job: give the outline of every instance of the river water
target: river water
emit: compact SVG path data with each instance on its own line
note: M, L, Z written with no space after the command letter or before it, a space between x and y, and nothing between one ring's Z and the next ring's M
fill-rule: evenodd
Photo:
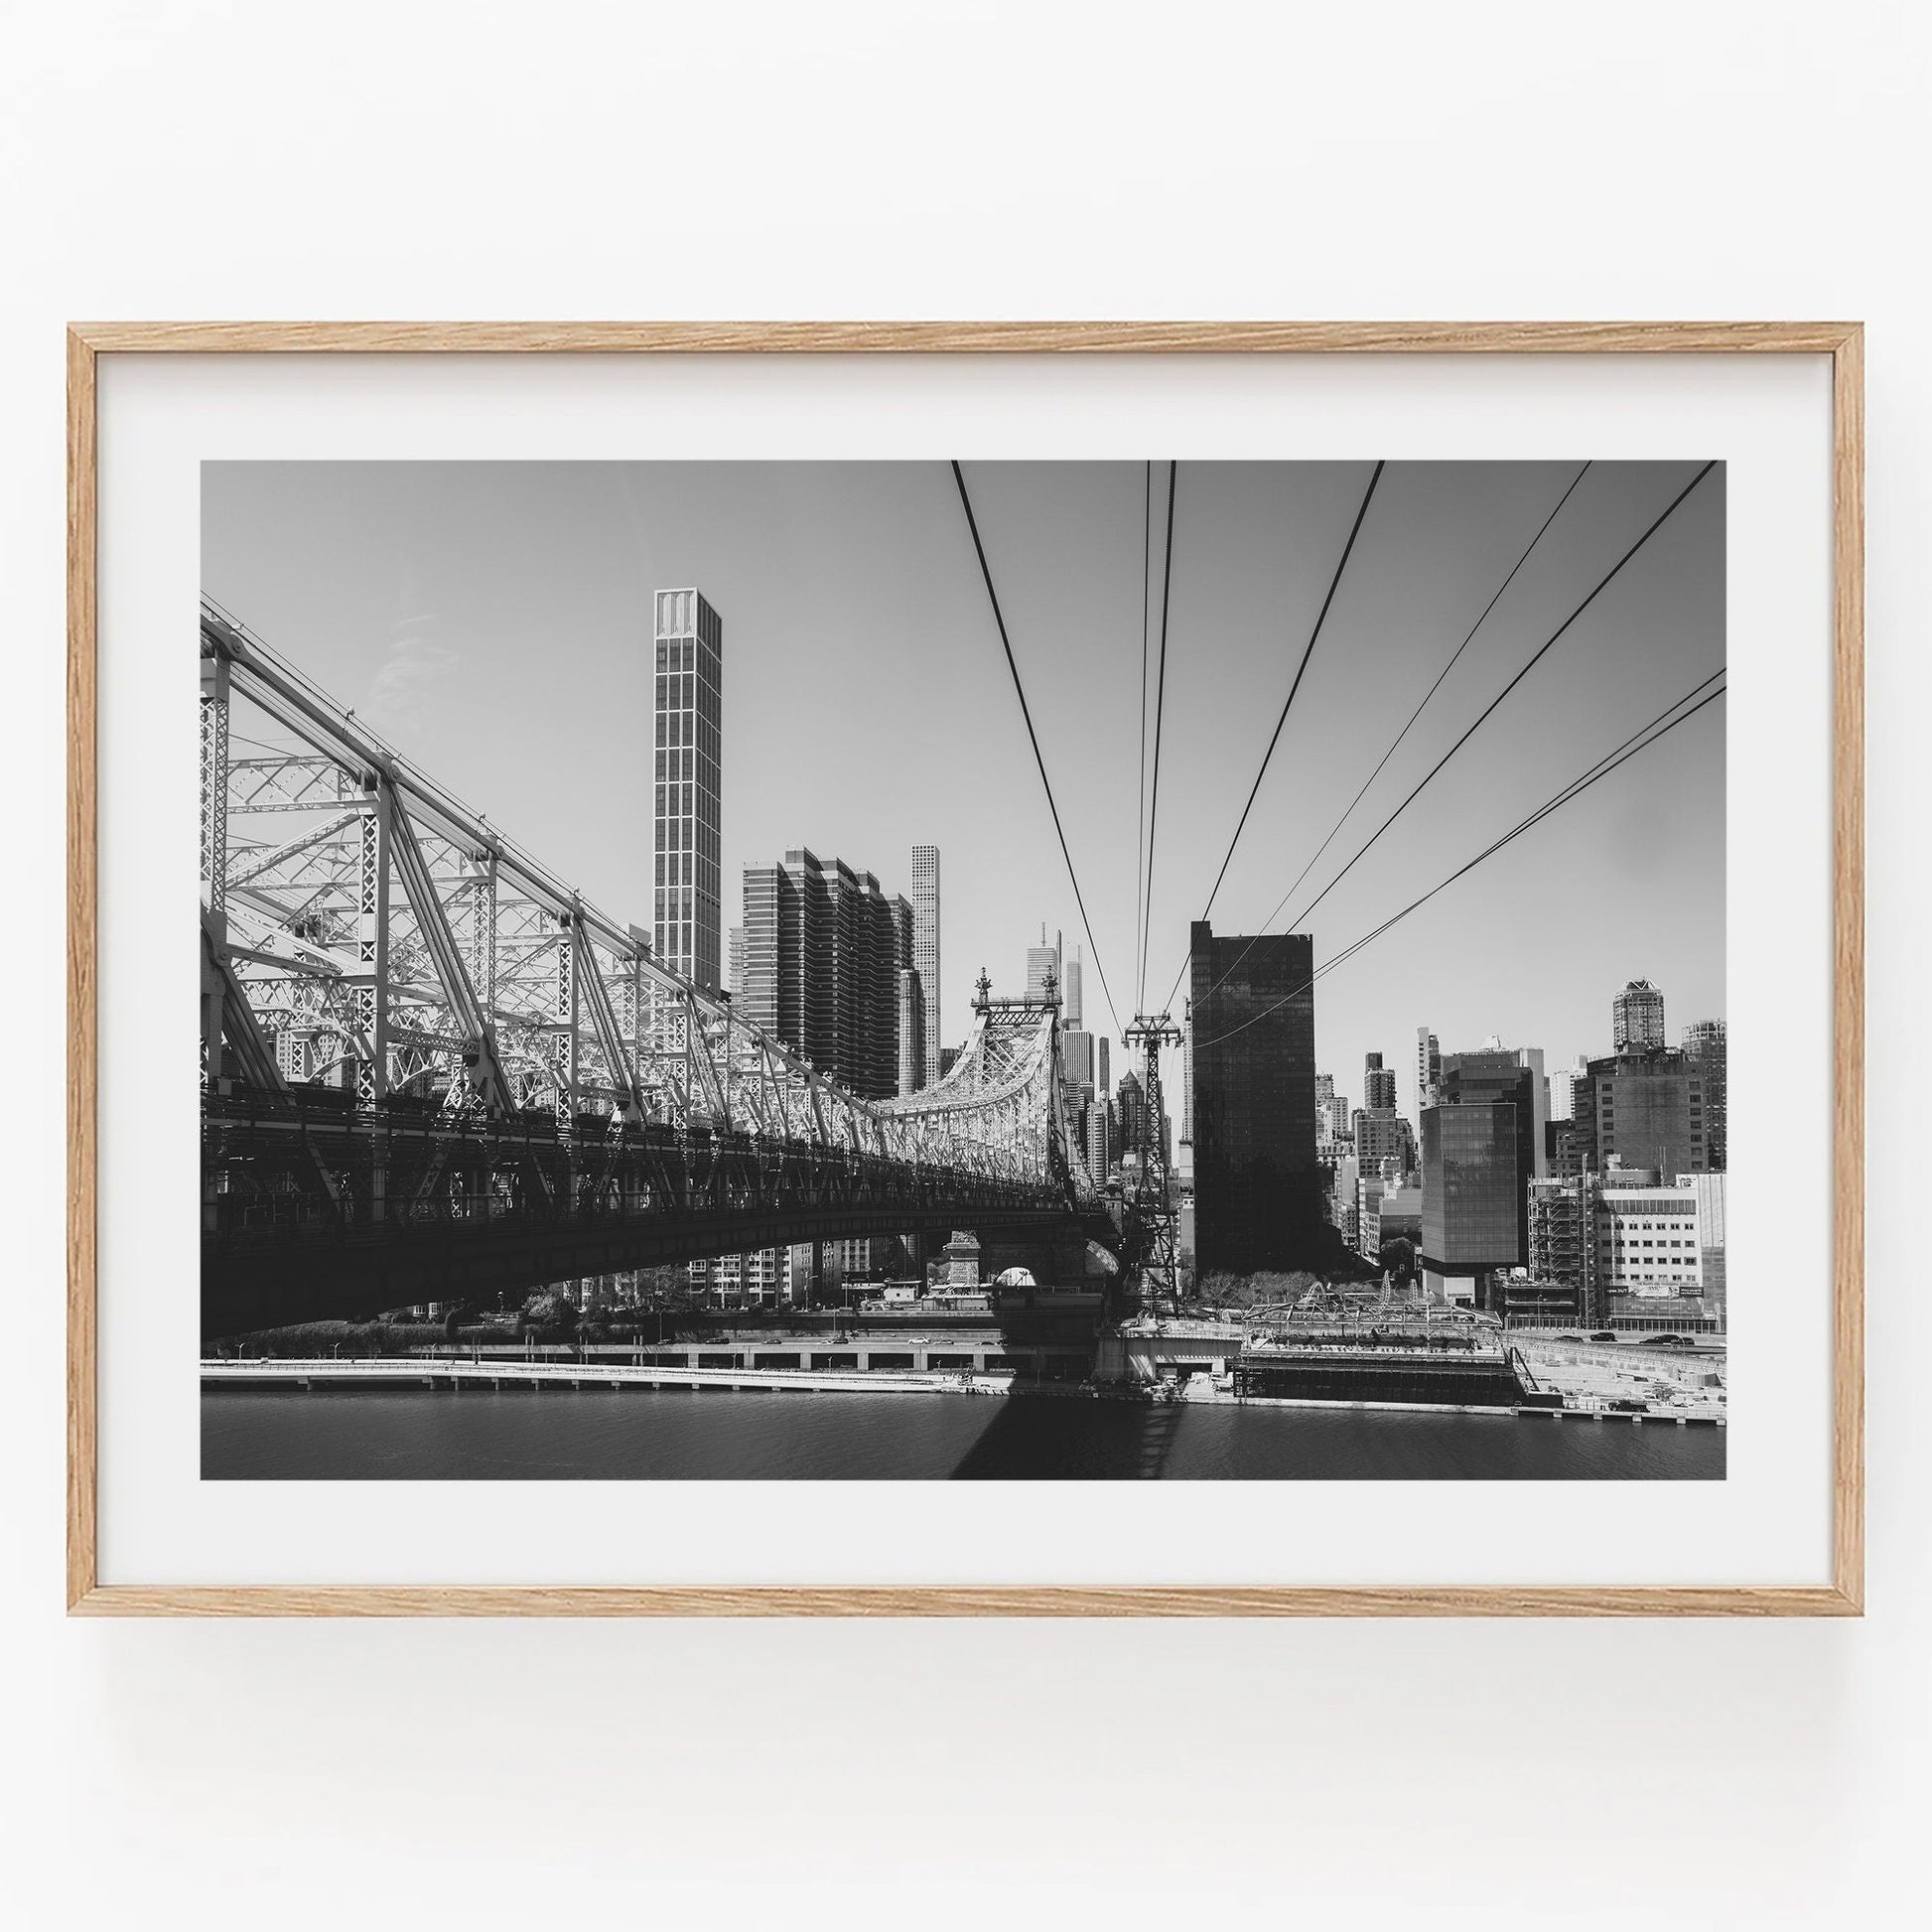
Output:
M214 1479L516 1479L869 1478L1291 1479L1723 1479L1727 1431L1654 1424L1193 1404L1154 1405L1059 1395L976 1396L603 1390L315 1391L210 1388L202 1395L203 1477Z

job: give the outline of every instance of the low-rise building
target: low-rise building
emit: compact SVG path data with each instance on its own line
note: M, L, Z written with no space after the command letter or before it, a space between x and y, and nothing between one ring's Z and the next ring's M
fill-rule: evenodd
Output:
M1727 1278L1725 1264L1725 1173L1722 1172L1677 1174L1677 1186L1694 1191L1698 1200L1704 1297L1717 1304L1721 1312L1727 1309Z
M1702 1295L1703 1277L1699 1207L1696 1189L1661 1182L1653 1174L1641 1179L1613 1168L1602 1176L1595 1233L1598 1268L1612 1295Z
M1385 1243L1401 1237L1419 1245L1422 1231L1422 1188L1419 1181L1396 1182L1386 1178L1372 1179L1365 1177L1360 1184L1363 1203L1360 1218L1360 1252L1374 1259Z
M1723 1176L1687 1175L1666 1183L1655 1171L1613 1167L1601 1174L1584 1173L1533 1181L1528 1190L1531 1278L1563 1285L1576 1295L1579 1319L1607 1321L1624 1299L1704 1298L1710 1291L1700 1184Z

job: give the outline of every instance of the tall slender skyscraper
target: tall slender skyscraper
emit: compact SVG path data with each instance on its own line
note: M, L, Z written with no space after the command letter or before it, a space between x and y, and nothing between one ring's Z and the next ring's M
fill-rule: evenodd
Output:
M940 1075L941 1015L940 1006L940 855L937 845L924 844L911 847L912 967L919 979L923 1030L923 1083L932 1084Z
M898 1061L897 1093L901 1096L909 1095L927 1084L927 1074L923 1062L924 1033L921 989L916 970L907 964L899 969L897 975L897 1028Z
M1064 964L1062 1027L1078 1031L1082 1028L1082 957L1080 947L1076 944L1073 958Z
M718 615L696 589L658 591L655 602L654 759L654 951L661 962L710 993L721 989L720 847L720 750L722 626Z
M1050 944L1046 941L1044 924L1040 944L1027 950L1027 994L1029 998L1037 999L1043 997L1049 974L1058 989L1063 993L1063 980L1061 970L1061 950L1058 933Z

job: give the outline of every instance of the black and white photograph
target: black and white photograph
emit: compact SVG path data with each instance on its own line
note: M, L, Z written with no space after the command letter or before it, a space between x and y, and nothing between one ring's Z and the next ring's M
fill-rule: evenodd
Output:
M1915 1201L1931 1080L1931 403L1924 183L1932 172L1932 7L1891 0L1337 6L380 4L319 10L104 1L9 13L0 210L0 560L7 576L8 1122L7 1908L28 1932L1123 1932L1149 1922L1253 1932L1893 1932L1924 1885L1932 1782L1932 1434L1914 1377L1932 1354Z
M1726 1478L1726 462L1552 460L204 461L200 498L201 1471L204 1481L1082 1480L1713 1482Z

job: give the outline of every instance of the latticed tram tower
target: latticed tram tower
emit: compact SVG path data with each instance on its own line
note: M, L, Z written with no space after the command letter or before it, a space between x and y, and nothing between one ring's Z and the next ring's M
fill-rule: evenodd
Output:
M1123 1034L1127 1045L1143 1047L1148 1126L1144 1132L1140 1169L1131 1202L1143 1233L1140 1270L1145 1301L1154 1306L1177 1304L1179 1298L1177 1216L1173 1202L1164 1125L1166 1119L1160 1072L1160 1051L1164 1044L1180 1045L1182 1035L1168 1013L1155 1016L1139 1015Z

